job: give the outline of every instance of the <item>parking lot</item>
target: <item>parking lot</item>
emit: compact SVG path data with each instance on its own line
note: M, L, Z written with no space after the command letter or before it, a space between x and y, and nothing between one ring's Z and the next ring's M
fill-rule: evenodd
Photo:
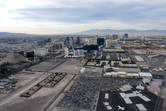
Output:
M67 92L66 94L62 99L57 105L60 109L67 109L71 111L80 110L88 110L90 111L95 110L95 109L97 105L99 91L108 91L106 90L112 91L116 91L121 85L128 84L133 85L137 85L141 83L142 83L139 79L135 79L117 78L110 78L96 77L92 77L80 76L75 80L73 85L72 86Z
M101 91L100 94L98 102L97 110L95 111L110 111L108 107L109 105L112 108L111 111L122 111L119 108L119 106L125 109L123 110L126 111L140 111L138 107L137 108L136 104L142 104L146 109L146 111L161 111L163 99L159 98L155 95L151 93L145 89L145 90L141 92L139 92L150 100L151 101L147 101L147 102L141 98L137 96L135 97L130 97L130 100L133 102L130 104L126 104L126 103L123 99L120 94L122 92L118 91L111 92L109 91ZM130 91L124 92L127 94L131 93L136 90L134 89L133 89ZM107 99L105 98L105 94L108 94L109 96L109 98ZM160 100L160 104L157 105L156 102L157 102L157 98L159 102ZM108 105L104 104L107 103Z

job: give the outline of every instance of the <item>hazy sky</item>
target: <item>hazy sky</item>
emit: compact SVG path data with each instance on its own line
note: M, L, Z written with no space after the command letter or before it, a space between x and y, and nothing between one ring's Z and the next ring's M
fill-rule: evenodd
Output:
M166 30L166 0L0 0L0 32L4 31L13 32L20 32L42 34L55 34L72 33L86 30L91 29L136 29L140 30L149 29L159 29Z

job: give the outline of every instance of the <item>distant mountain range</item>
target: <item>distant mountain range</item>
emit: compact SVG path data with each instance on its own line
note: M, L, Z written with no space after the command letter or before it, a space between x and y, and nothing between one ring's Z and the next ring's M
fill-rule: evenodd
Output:
M22 33L16 33L4 32L0 32L0 37L27 37L34 36L34 34L30 34Z
M82 31L78 33L66 34L63 35L77 35L82 34L80 35L89 34L93 35L96 34L120 34L127 33L131 34L129 33L138 34L166 34L166 30L141 30L131 29L121 30L105 29L92 29L90 30ZM20 33L16 33L4 32L0 32L0 37L3 38L1 37L5 38L14 37L19 37L17 38L22 37L36 37L51 36L49 37L54 36L58 34L44 35L32 34Z
M155 34L166 34L166 30L140 30L132 29L120 30L106 29L90 29L92 30L88 30L80 32L80 34L111 34L116 33L114 34L123 33L134 33L139 34L137 33L142 34L140 33L144 34L142 33Z

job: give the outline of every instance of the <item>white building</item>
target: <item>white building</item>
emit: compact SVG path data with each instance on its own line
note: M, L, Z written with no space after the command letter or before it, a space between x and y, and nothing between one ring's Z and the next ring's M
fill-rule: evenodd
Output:
M142 72L134 73L130 73L123 71L116 71L118 72L112 71L114 72L108 72L104 73L104 75L102 76L109 77L121 77L134 78L132 77L137 78L142 78L142 81L145 83L149 83L150 82L152 78L152 74L149 72Z
M139 62L143 62L145 60L140 56L135 56L136 60Z
M34 55L39 56L44 56L48 55L49 51L48 53L48 49L44 48L37 48L39 49L34 49Z
M145 83L149 83L153 77L151 73L149 72L140 72L138 73L141 79L142 77L143 79L144 84Z
M70 37L69 40L69 45L72 46L74 45L74 41L73 37Z
M84 52L86 51L82 50L74 50L74 54L73 57L84 57L85 56Z
M85 56L84 52L86 51L83 50L78 50L80 49L76 50L69 51L69 48L65 47L64 49L65 51L65 57L84 57Z
M80 71L80 73L85 73L86 69L86 68L83 67Z
M68 57L69 53L69 49L66 47L64 48L65 56L66 57Z

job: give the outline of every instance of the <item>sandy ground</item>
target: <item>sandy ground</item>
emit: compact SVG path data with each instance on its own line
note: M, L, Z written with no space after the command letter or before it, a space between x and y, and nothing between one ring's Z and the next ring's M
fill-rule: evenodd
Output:
M8 95L9 94L0 94L0 100Z
M43 88L41 89L36 93L29 98L27 98L19 97L20 94L15 95L14 97L9 100L4 104L1 106L0 107L0 111L23 111L21 110L28 111L39 111L44 107L45 107L54 96L59 93L59 92L74 75L66 75L61 81L52 88Z
M158 95L160 91L160 87L156 85L152 86L147 86L147 89L151 92L156 95Z
M54 69L48 72L67 72L69 74L77 74L79 72L80 68L81 67L76 67L79 65L84 64L78 61L80 60L76 59L69 59L69 60L65 62L61 65L55 69Z
M25 85L32 80L37 78L42 74L44 73L42 72L34 72L28 71L28 73L24 72L20 72L17 74L13 76L18 79L18 82L16 84L17 87L20 87Z
M0 106L2 106L12 102L12 101L17 102L14 100L17 100L15 99L21 95L21 94L35 85L45 78L51 74L52 73L44 74L46 73L43 74L39 77L30 81L30 82L22 87L19 88L13 92L9 94L8 95L4 100L0 101Z
M37 79L39 76L43 74L43 72L34 72L28 71L24 72L26 71L22 71L12 76L17 79L18 79L18 82L16 84L17 89L18 89L26 85L33 80ZM7 94L0 94L0 100L1 100L7 97L8 95L9 97L11 93ZM13 92L12 92L13 94L16 90Z
M79 62L79 59L69 59L69 60L62 64L58 67L52 70L48 73L41 72L44 71L51 67L51 68L55 66L57 63L51 62L43 62L34 66L33 66L30 68L34 70L32 71L23 71L13 76L18 79L18 82L16 84L18 88L18 89L4 97L6 95L0 95L0 100L1 98L1 97L6 99L1 100L0 103L0 111L23 111L21 110L28 111L38 111L44 108L54 96L59 93L66 84L67 82L71 80L71 79L74 75L72 74L78 73L80 69L76 66L81 64L81 62ZM29 98L24 98L19 96L22 94L22 93L38 83L45 78L51 74L50 72L65 72L70 73L64 77L61 81L52 88L43 88L41 89ZM38 71L39 72L34 72L34 71ZM68 85L71 86L72 84Z
M146 49L148 50L141 49L139 50L132 50L137 54L146 54L147 52L147 55L149 51L151 55L152 54L160 55L163 54L161 55L166 55L166 50L162 49L158 50Z
M37 71L43 71L43 72L48 70L52 68L60 62L55 62L57 61L53 62L42 62L33 66L28 69L28 70Z

